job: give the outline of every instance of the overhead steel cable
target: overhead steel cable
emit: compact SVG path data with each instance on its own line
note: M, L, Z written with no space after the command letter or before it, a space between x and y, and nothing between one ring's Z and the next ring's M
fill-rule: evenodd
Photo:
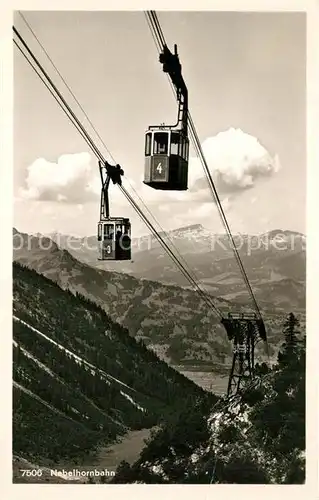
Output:
M28 28L43 51L59 76L65 85L83 113L89 123L104 147L110 157L114 163L117 163L115 159L106 145L104 141L96 129L94 125L88 116L83 107L66 81L60 72L52 59L48 53L32 28L27 20L23 14L19 11L21 17ZM186 261L180 253L176 246L173 243L169 236L149 209L141 197L134 188L127 177L124 174L124 178L125 178L136 195L146 210L150 215L158 226L165 237L169 240L172 247L188 269L189 273L192 274L198 284L199 280L195 272L191 270Z
M159 52L160 52L162 43L161 44L161 40L158 37L158 32L157 34L156 26L154 26L153 20L152 16L150 16L148 11L145 11L144 13L152 36L155 44Z
M41 42L25 17L20 11L18 11L23 20L36 40L40 46L54 68L65 85L76 102L80 108L84 115L102 144L105 148L111 159L116 163L114 158L100 135L94 126L81 104L60 72Z
M23 56L32 68L43 83L49 91L58 104L60 106L77 129L86 142L87 142L87 138L86 136L78 125L76 121L70 116L63 106L63 105L56 96L48 84L40 73L32 62L24 52L16 41L17 40L13 40L14 43ZM96 154L95 151L94 154Z
M52 60L37 37L32 29L23 16L22 16L30 30L49 59L51 63L67 87L81 109L85 115L91 125L93 129L97 134L105 148L115 163L114 158L110 152L102 138L100 137L91 121L81 105L76 97L70 88ZM150 214L170 242L175 251L188 269L188 276L191 276L192 271L185 260L181 255L171 240L154 216L150 211L142 199L130 183L128 179L127 180L131 187L146 209ZM207 297L210 303L210 307L211 307L217 311L215 306L212 301L212 300L208 294ZM78 122L77 124L74 123L74 119L71 119L84 138L83 131L83 127L81 132ZM192 275L192 285L197 282ZM155 234L156 229L152 226L151 230ZM36 72L43 82L44 81L37 71ZM205 293L197 284L197 288L199 288L205 295ZM102 159L102 153L97 157ZM184 277L189 281L189 277L185 276ZM194 274L196 279L198 280L195 273ZM50 89L48 90L52 93ZM52 79L51 84L52 86Z
M79 131L97 158L105 164L105 159L72 110L65 100L48 74L39 62L15 27L12 29L33 61L40 70L42 74L37 71L34 65L22 50L14 39L14 41L28 62L45 85L63 110L70 119L71 115L71 121ZM137 213L151 230L182 273L209 307L211 307L221 319L222 315L218 309L213 303L211 298L201 289L193 278L183 266L151 223L143 213L126 189L122 186L119 187ZM42 76L43 75L49 83L52 89L46 84ZM56 95L53 94L52 90L53 89ZM56 94L60 100L57 99Z
M88 116L83 107L64 78L60 72L52 59L37 36L27 20L20 10L19 13L28 28L38 43L49 60L56 71L76 102L94 131L112 160L115 163L117 163L115 159L106 145L104 141L96 129L94 125ZM130 186L146 209L154 220L159 226L163 233L165 233L164 229L160 225L153 214L150 211L140 196L136 191L124 174L124 176L130 185Z
M86 131L81 123L65 100L60 92L57 88L48 74L30 49L25 41L13 25L13 31L16 35L29 55L46 79L50 84L68 112L86 137L87 138L87 142L91 149L99 160L100 159L104 164L105 160L102 154Z
M118 186L138 214L145 223L150 230L154 233L156 231L156 236L159 241L163 247L176 264L180 267L180 263L174 253L169 247L165 241L155 229L151 223L145 216L138 206L135 201L123 186ZM222 315L206 293L201 289L193 278L185 268L183 265L183 269L182 273L195 288L195 292L196 290L209 307L212 307L216 314L222 319Z
M240 269L249 292L254 304L254 306L259 317L261 318L261 313L252 289L247 275L238 251L234 241L233 237L218 194L209 169L195 127L192 118L189 113L190 129L195 138L196 147L198 152L198 155L205 167L204 169L212 194L216 201L220 216L225 227L233 249L236 260Z
M199 284L200 281L194 270L191 269L191 268L176 246L174 244L169 234L163 228L157 219L152 213L147 206L141 197L132 185L127 177L124 175L132 190L135 194L145 209L150 215L158 226L164 236L169 242L171 246L174 250L177 255L178 255L179 259L183 262L189 273L194 279L200 288L201 288ZM206 296L210 297L210 295Z
M158 38L160 42L161 47L162 47L167 44L166 43L164 35L162 30L157 16L156 11L149 11L151 19L152 19L152 25L154 26L157 33Z
M188 112L189 128L190 128L191 136L194 148L203 166L205 174L214 198L221 218L223 223L233 251L242 275L257 314L260 319L262 318L260 310L256 300L247 275L233 238L231 231L220 200L204 155L198 135L189 110ZM157 40L156 46L158 51L162 52L165 46L167 46L160 24L155 11L146 11L145 13L150 29L154 31L152 34L154 40ZM169 79L172 88L175 94L173 85Z

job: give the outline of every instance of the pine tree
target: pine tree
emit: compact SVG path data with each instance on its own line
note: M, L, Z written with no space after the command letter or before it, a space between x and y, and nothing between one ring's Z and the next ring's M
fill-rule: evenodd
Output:
M300 326L299 320L297 319L295 315L291 312L288 316L284 324L284 328L283 331L285 336L286 344L288 345L292 345L296 344L297 340L297 334L301 333L295 329Z
M130 465L127 461L123 460L122 460L117 468L116 472L116 476L111 480L111 483L123 484L131 482L133 477L132 472Z
M282 346L281 350L278 355L278 362L282 367L286 367L290 366L292 370L294 364L298 358L298 352L301 350L297 347L300 343L298 336L300 332L296 329L299 327L299 321L296 316L291 312L287 317L284 323L283 328L283 332L285 340L284 344Z

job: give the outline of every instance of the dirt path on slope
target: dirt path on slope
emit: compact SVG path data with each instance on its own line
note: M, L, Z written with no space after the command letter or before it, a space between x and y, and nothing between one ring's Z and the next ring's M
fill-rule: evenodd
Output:
M139 457L145 445L145 440L151 435L151 429L143 429L141 430L129 431L119 443L112 444L104 448L100 448L97 456L92 465L97 466L100 468L106 468L109 470L116 470L121 461L126 460L129 464L133 464Z
M124 435L119 442L103 447L99 448L95 457L90 460L90 463L84 464L78 467L79 470L84 470L88 471L96 469L100 471L104 471L105 478L105 482L110 481L115 474L118 466L124 460L131 465L137 461L142 451L146 445L144 440L149 439L152 429L143 429L141 430L133 430ZM94 482L99 484L100 480L99 477L94 477ZM80 482L87 482L86 479ZM69 467L70 470L73 467Z
M89 475L79 476L77 473L86 471L88 472L96 470L105 472L105 482L110 481L115 474L116 470L120 463L124 460L132 465L139 457L145 445L145 441L150 435L152 429L143 429L136 431L129 431L118 443L114 443L105 447L100 447L95 457L91 459L85 464L77 465L79 464L61 463L58 465L50 467L45 467L37 464L33 464L20 457L16 456L13 461L13 483L49 483L80 484L87 483ZM72 472L76 470L75 476L62 479L62 478L52 475L52 470ZM29 474L22 477L21 471L38 469L40 466L41 474L30 477ZM95 475L93 477L94 483L100 483L100 477Z

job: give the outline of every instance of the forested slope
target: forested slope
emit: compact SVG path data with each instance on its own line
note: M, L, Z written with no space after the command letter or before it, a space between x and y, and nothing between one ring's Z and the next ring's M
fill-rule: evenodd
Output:
M201 401L194 405L186 401L180 412L175 414L152 438L139 459L131 468L123 461L112 483L197 483L274 484L302 484L305 479L305 336L296 332L299 323L291 313L284 326L285 340L278 355L277 363L270 369L265 365L257 366L257 376L254 384L241 395L230 401L220 401L213 405L209 402Z
M13 451L20 456L54 462L60 459L71 459L83 457L95 450L101 443L106 444L113 441L130 429L149 428L166 420L168 414L178 408L186 395L195 402L205 395L204 391L162 361L140 341L136 341L125 328L113 322L101 308L80 296L63 290L50 280L18 264L13 265L13 377L14 381L13 396Z

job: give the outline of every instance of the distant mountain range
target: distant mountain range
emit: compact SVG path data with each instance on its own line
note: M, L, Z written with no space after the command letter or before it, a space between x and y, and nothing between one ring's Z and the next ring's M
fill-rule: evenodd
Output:
M234 235L234 241L257 299L267 308L270 303L278 309L285 311L290 308L297 310L305 310L306 246L306 238L303 234L291 231L274 230L261 235ZM244 303L248 300L247 290L239 270L230 241L226 235L213 234L199 224L176 229L161 236L169 246L173 244L178 253L188 265L198 282L208 291L214 295L224 299ZM95 268L125 273L140 278L187 287L188 283L154 236L146 236L132 241L132 262L103 263L97 260L96 237L75 238L55 233L49 236L79 260Z
M214 313L199 296L182 282L177 283L179 275L160 247L154 243L150 249L134 251L134 264L127 263L126 267L135 266L128 275L116 262L117 272L108 264L101 263L105 270L84 263L82 250L65 250L61 236L59 240L61 249L49 238L27 235L14 230L14 260L28 266L59 284L64 289L80 293L99 304L116 322L128 328L131 335L141 339L156 351L161 358L184 369L194 366L209 366L210 370L223 370L230 365L232 352L224 330ZM302 247L305 236L286 232L287 239L293 235L296 239L293 251L283 251L270 248L257 250L243 259L250 279L265 319L271 349L274 355L281 335L281 328L284 315L292 309L304 322L305 294L305 251ZM249 304L230 249L221 249L221 244L215 251L207 251L207 239L212 236L200 226L193 226L175 231L176 241L184 245L183 257L200 276L215 304L224 314L230 311L249 310ZM202 252L190 251L194 242L189 235L196 235L196 248L201 246ZM96 263L96 252L91 250L91 262ZM164 278L160 282L159 273L165 274ZM246 249L250 240L246 235ZM270 234L271 242L276 235Z
M126 274L106 271L92 267L79 261L66 250L60 248L50 239L27 235L14 230L14 260L33 269L54 281L64 289L68 289L74 293L78 292L97 303L110 315L113 320L129 329L131 335L141 339L158 353L160 357L175 364L196 364L201 361L220 362L230 351L226 336L217 316L194 291L170 285L165 285L155 281L142 280ZM229 302L215 297L214 304L225 312L231 309Z

